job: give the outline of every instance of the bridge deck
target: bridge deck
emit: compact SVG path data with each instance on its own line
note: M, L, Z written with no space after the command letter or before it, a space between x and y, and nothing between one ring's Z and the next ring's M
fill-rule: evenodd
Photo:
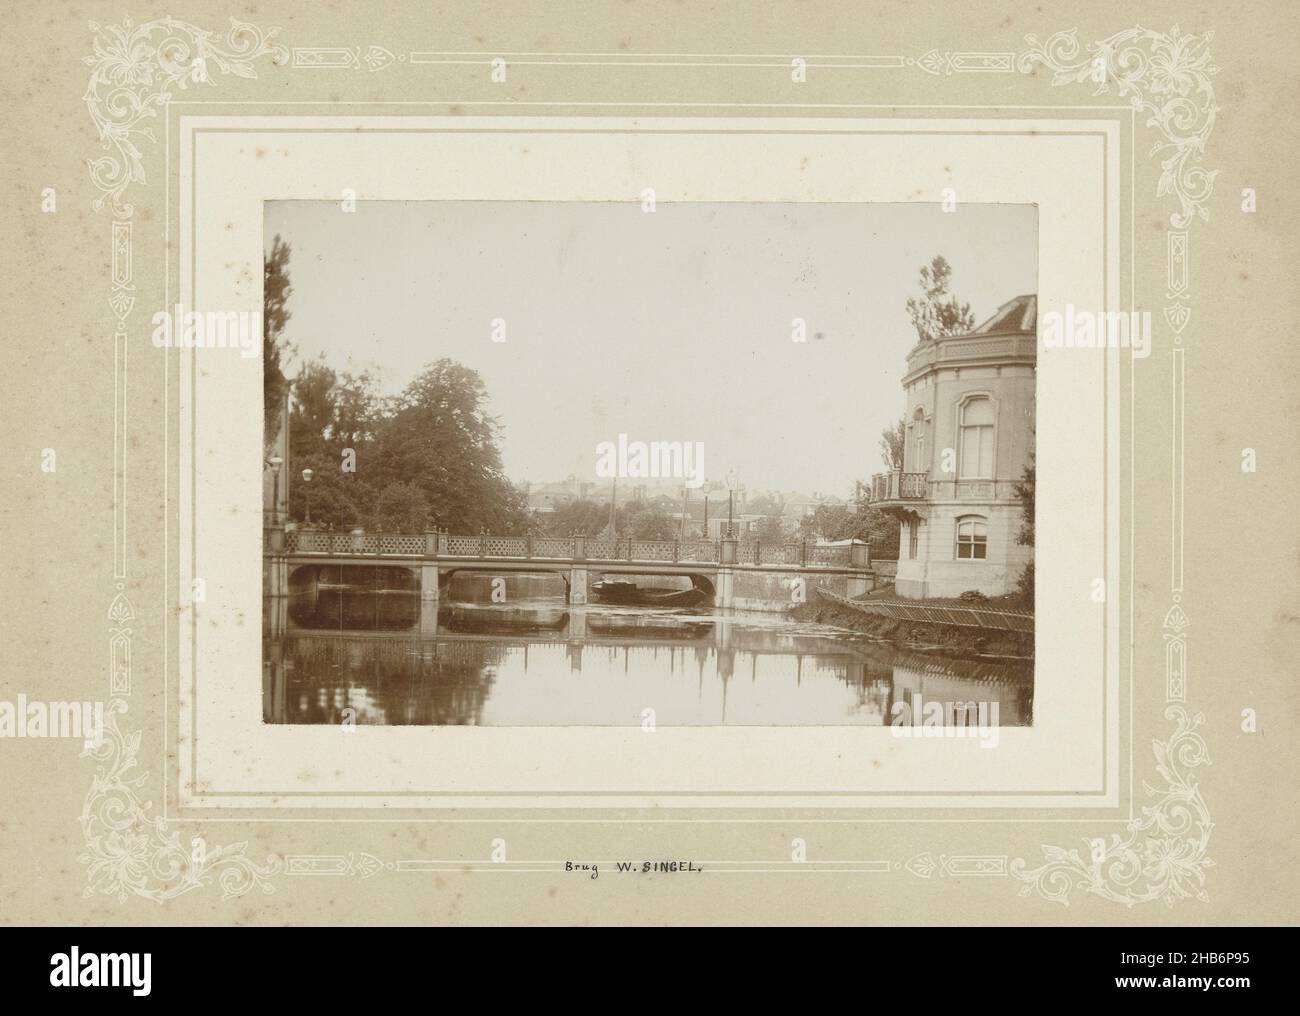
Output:
M831 573L860 573L871 570L866 544L821 545L807 542L773 543L739 539L662 541L542 537L454 536L436 533L416 534L342 533L268 529L266 556L297 562L312 561L331 564L384 563L410 567L435 563L439 569L489 566L513 570L528 567L548 569L585 567L624 571L630 568L653 572L669 567L676 573L708 573L724 567L758 571L813 571Z
M442 572L469 569L520 571L568 571L575 567L618 573L659 574L712 574L725 567L744 572L778 573L859 574L872 571L871 566L769 562L723 565L716 562L610 559L589 558L583 559L532 557L440 557L434 558L405 554L343 554L301 551L276 553L268 550L266 556L279 558L294 566L309 564L340 565L379 565L415 568L434 565Z

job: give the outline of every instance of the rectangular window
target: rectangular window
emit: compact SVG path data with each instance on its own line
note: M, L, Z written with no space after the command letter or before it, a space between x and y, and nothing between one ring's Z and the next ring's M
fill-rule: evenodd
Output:
M993 479L993 467L995 411L989 398L980 396L972 398L959 408L960 418L960 429L959 442L960 446L959 479Z
M982 519L972 518L958 519L956 555L958 559L987 559L987 533L986 524Z
M992 478L993 464L993 426L969 426L962 429L963 444L961 450L961 478Z
M908 527L909 538L908 536L909 558L914 559L917 557L918 549L918 534L919 526L917 521L914 520L909 522Z

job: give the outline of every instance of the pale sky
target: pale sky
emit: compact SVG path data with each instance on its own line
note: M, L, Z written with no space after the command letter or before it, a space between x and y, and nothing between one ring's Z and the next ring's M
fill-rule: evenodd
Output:
M362 202L349 214L334 202L280 201L266 203L265 243L278 234L292 245L289 338L304 359L323 352L332 367L379 368L386 394L400 391L425 364L445 355L479 371L504 430L499 447L511 480L595 479L596 445L626 432L630 441L703 441L707 475L718 481L730 470L748 487L851 495L853 482L880 471L879 432L902 414L904 356L916 341L904 300L918 293L918 268L940 253L953 265L952 291L971 305L978 323L1016 295L1036 292L1037 218L1034 206L963 204L945 214L938 204L664 203L647 215L636 202ZM793 318L807 320L807 343L791 341ZM492 320L506 319L506 342L492 342Z

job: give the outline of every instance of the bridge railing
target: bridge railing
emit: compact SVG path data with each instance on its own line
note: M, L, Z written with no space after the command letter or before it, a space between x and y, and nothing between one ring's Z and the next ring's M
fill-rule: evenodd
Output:
M839 547L814 546L808 547L809 556L805 564L814 565L839 566L846 566L850 564L850 550L849 546Z
M574 541L570 538L538 537L533 540L531 556L543 558L571 559L574 555Z
M315 530L273 530L281 539L278 551L274 539L268 544L273 552L340 557L496 558L539 559L568 561L719 564L727 560L727 551L734 547L734 563L741 566L782 565L805 567L835 567L868 566L865 544L856 558L851 546L821 546L806 542L783 543L731 540L652 541L628 539L590 539L583 537L519 537L484 534L470 536L441 533L409 534L330 532Z
M338 533L307 530L291 530L284 533L284 551L291 553L316 553L332 555L369 555L418 556L425 553L426 541L424 536L415 534L388 534Z

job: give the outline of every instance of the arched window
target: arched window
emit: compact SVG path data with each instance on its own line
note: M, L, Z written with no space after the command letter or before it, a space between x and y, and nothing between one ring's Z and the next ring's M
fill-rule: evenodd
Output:
M977 397L965 402L961 408L959 477L963 479L993 479L994 425L994 409L991 400L986 397Z
M978 516L964 516L957 519L956 548L956 558L961 559L987 559L987 527L985 518Z
M925 453L926 445L926 423L923 408L918 407L914 414L912 430L913 454L910 472L928 472L928 464Z

